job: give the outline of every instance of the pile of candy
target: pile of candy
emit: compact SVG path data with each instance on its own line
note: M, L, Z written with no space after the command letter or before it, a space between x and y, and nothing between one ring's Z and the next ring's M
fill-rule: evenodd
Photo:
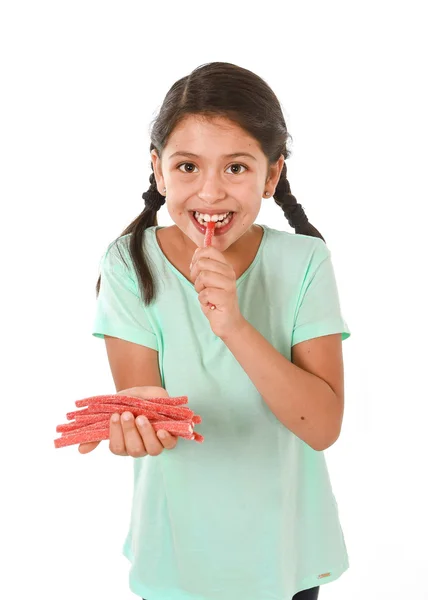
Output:
M80 410L67 413L67 419L72 422L56 426L56 431L62 433L61 437L54 440L55 448L59 448L70 445L105 440L109 439L110 418L113 413L131 412L135 418L140 415L146 416L156 432L162 429L167 431L173 435L203 443L204 437L193 430L194 425L202 422L202 418L187 407L181 406L188 402L188 396L172 397L157 397L144 399L126 395L114 394L89 397L75 402L77 407L85 407Z

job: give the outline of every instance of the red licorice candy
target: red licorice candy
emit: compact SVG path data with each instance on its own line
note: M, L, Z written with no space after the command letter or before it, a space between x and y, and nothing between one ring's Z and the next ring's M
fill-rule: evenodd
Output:
M156 432L163 429L174 435L202 443L205 438L193 430L194 424L203 422L201 416L197 415L187 407L181 406L187 403L188 398L184 396L169 398L143 398L116 394L89 397L75 402L76 406L83 408L80 410L67 413L67 418L72 422L56 426L56 431L62 433L61 437L54 440L55 448L59 448L65 446L109 439L110 418L113 413L131 412L134 416L145 415Z
M204 240L204 247L209 247L212 243L212 239L214 235L216 222L210 221L208 221L206 226L206 230ZM208 303L209 308L213 311L216 307L216 306L210 303Z
M212 239L214 235L216 222L210 221L206 223L206 230L204 240L204 247L206 247L211 246L212 242Z

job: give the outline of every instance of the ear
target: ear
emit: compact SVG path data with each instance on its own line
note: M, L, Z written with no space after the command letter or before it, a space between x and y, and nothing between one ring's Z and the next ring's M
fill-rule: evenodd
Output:
M273 165L269 167L268 174L266 182L274 190L275 190L281 175L285 160L284 156L281 153L281 155L277 162L273 164Z
M162 171L161 165L161 161L155 148L151 152L151 157L153 165L153 169L156 182L157 183L158 191L162 190L166 187L163 176Z

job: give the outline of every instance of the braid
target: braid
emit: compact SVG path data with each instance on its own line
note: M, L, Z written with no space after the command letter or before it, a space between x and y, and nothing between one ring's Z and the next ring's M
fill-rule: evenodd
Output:
M160 194L158 190L153 170L153 162L152 165L152 172L149 179L150 181L150 186L148 190L142 194L142 198L146 201L145 204L145 210L157 212L160 208L165 202L165 197Z
M161 206L165 203L165 197L158 192L154 175L152 162L152 173L150 176L150 186L148 190L142 194L145 204L143 211L126 228L119 237L130 234L129 249L131 258L138 281L138 286L142 294L142 299L145 305L149 305L156 295L156 291L155 284L151 270L143 250L143 243L144 233L146 229L158 225L157 218L157 212ZM100 289L101 276L99 276L96 287L96 291L97 297ZM126 260L122 255L118 246L118 251L122 258L124 265L127 266Z
M321 234L309 221L301 204L297 203L295 196L291 192L290 184L287 178L287 167L285 161L283 167L274 195L274 201L281 207L290 226L294 228L296 233L321 238L325 243L325 240Z

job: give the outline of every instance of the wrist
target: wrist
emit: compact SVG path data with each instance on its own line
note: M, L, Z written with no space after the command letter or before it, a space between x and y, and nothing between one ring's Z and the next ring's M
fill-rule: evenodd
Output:
M226 343L232 341L240 336L245 328L250 324L241 314L241 317L234 327L228 330L226 334L219 336L222 340L222 341Z

